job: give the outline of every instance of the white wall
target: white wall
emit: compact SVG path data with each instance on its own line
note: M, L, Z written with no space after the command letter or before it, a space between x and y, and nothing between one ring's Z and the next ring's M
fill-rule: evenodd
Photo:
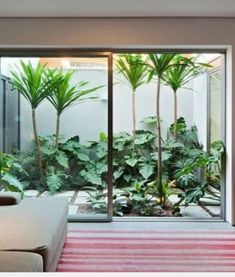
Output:
M1 74L2 74L9 77L11 76L11 72L13 69L13 71L17 69L20 65L20 61L22 61L26 63L30 61L33 66L37 65L39 58L20 58L20 59L16 57L14 58L10 57L12 58L1 58L0 62L1 66Z
M114 132L118 132L123 131L131 132L132 128L131 99L131 89L127 85L123 84L114 85L113 94L113 99L114 111L113 115L114 121ZM156 115L156 83L152 83L141 86L136 92L136 117L137 129L146 129L146 125L140 122L144 117ZM162 134L165 139L169 126L174 122L173 97L173 92L169 87L163 86L161 88L161 94L160 105L161 109L162 129ZM178 90L178 117L182 116L185 117L186 121L189 126L192 126L193 122L193 92L189 90L185 89Z
M232 48L235 47L235 38L234 34L235 26L235 18L189 18L186 17L182 18L79 18L56 18L52 19L48 18L0 18L0 47L5 49L14 48L56 48L90 48L98 48L103 50L127 48L184 48L188 49L203 48L220 48L225 49L227 53L226 66L226 102L227 106L226 113L227 118L226 123L226 132L227 130L226 142L226 220L235 225L235 119L235 108L235 94L231 92L235 84L235 71L232 72L232 67L235 67L235 55L232 55Z
M199 142L203 144L205 150L207 148L208 139L207 134L208 123L207 121L208 105L207 107L208 102L207 97L207 74L205 73L193 79L193 88L194 92L193 95L193 114L194 122L198 129Z
M107 133L108 120L107 117L107 101L103 99L104 94L107 94L107 75L105 71L89 70L82 70L74 75L73 83L84 80L91 82L87 88L103 85L105 85L105 87L96 92L97 99L80 103L64 111L61 116L60 133L66 140L74 136L79 135L81 143L85 143L90 140L98 139L100 131ZM44 136L55 134L56 115L54 107L47 101L44 101L38 108L36 111L38 131L39 135ZM33 137L32 129L31 112L29 104L21 96L21 150L27 150L30 148L30 144L29 144Z

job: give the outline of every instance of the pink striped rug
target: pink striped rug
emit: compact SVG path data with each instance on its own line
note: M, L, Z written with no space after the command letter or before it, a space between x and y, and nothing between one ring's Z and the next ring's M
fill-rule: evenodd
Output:
M71 229L70 228L67 239L58 264L57 271L62 272L235 272L235 230L202 230L198 231L178 230L165 230L147 231L125 230L93 230Z

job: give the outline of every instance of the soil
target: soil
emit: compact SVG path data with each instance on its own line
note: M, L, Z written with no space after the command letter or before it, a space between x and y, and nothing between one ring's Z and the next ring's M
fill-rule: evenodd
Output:
M173 214L173 210L170 208L162 209L161 207L157 207L155 212L154 213L154 214L148 216L157 217L179 217L180 215ZM81 214L95 214L95 212L94 212L89 204L80 204L78 208L78 213ZM145 216L147 215L142 214L132 211L132 212L124 214L123 217L134 217Z

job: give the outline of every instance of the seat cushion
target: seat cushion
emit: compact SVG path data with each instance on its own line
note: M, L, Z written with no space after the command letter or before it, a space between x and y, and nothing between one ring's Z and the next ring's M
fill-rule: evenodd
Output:
M67 198L63 197L44 197L42 198L24 198L18 205L6 206L1 206L0 211L1 225L5 227L0 229L0 250L9 250L29 252L33 252L39 254L43 257L44 271L48 271L51 267L51 263L55 254L60 247L65 241L63 234L67 228L68 204Z
M20 193L14 192L0 192L0 205L12 205L19 204L21 200L21 198L22 198Z
M0 251L0 272L43 272L43 263L42 256L38 254L26 252L5 251Z

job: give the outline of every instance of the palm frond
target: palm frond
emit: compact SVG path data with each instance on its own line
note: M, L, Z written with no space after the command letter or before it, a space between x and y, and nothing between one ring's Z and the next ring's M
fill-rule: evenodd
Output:
M28 65L21 60L20 63L20 68L18 65L14 71L11 71L11 78L10 82L13 88L21 94L30 104L33 109L37 109L38 105L42 103L50 93L50 85L51 81L46 79L44 74L45 72L45 65L38 63L35 69L29 61Z
M138 54L121 54L123 55L119 55L116 64L118 71L119 75L121 73L124 78L126 83L131 87L132 91L136 91L136 89L147 82L146 78L148 73L147 66L144 62L142 55Z
M93 93L105 86L100 86L94 87L90 89L86 89L90 82L82 81L72 86L72 81L73 75L75 71L70 71L65 73L60 70L53 70L49 69L47 72L47 79L51 79L53 84L52 92L47 98L54 107L59 115L65 110L73 105L83 102L89 99L95 99L98 97Z

